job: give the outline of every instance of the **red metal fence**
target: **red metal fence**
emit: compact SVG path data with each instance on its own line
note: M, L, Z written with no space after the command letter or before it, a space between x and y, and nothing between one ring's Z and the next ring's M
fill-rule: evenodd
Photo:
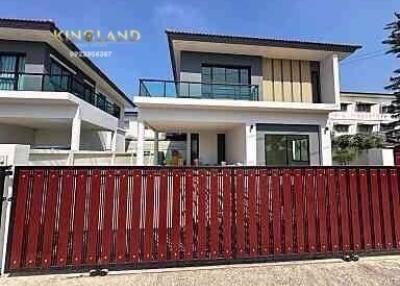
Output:
M8 252L8 271L90 268L159 267L184 264L224 262L263 259L300 259L304 257L332 257L354 252L359 253L375 251L397 251L400 247L400 231L399 168L339 168L325 167L289 168L250 168L246 167L206 168L171 168L99 167L95 168L77 167L21 167L16 170L15 192Z

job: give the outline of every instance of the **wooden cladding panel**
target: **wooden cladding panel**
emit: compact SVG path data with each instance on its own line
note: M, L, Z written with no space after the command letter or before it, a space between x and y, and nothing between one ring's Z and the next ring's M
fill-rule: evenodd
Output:
M305 102L312 103L312 88L311 77L310 62L308 61L287 60L275 59L271 59L263 58L263 92L262 99L265 101L301 102Z
M263 64L263 93L262 97L263 101L274 101L273 83L272 64L272 60L270 59L266 59L265 57Z
M291 66L291 61L287 60L282 60L282 72L283 92L283 101L286 102L292 102L293 100L292 89L292 85Z
M283 92L282 85L283 87L282 78L282 62L283 61L274 59L273 62L273 75L274 81L273 79L274 93L274 101L283 101Z
M293 101L296 102L301 102L302 100L301 90L300 71L300 62L298 61L292 61L292 79L293 97Z
M310 62L305 61L301 61L301 80L302 98L302 102L312 102L312 92L311 79Z

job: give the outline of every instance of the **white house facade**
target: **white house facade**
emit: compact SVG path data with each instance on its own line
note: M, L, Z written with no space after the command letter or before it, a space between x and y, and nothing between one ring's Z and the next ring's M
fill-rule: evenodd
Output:
M125 151L125 131L123 127L124 108L134 106L127 96L88 58L72 56L80 50L69 40L61 40L53 34L59 30L52 21L39 21L0 19L0 144L17 144L30 145L30 149L60 150Z
M174 77L174 81L140 80L139 96L133 98L138 111L137 160L138 164L144 163L145 126L159 133L186 133L186 152L179 155L185 165L212 165L227 164L295 166L304 165L331 165L331 132L329 128L329 112L340 110L339 62L355 51L359 46L303 42L189 33L167 31Z

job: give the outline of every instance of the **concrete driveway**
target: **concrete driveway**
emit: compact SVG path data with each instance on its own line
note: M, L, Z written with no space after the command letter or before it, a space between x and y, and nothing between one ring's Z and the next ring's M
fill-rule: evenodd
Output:
M120 286L171 285L298 285L380 285L400 285L400 256L381 256L379 257L361 258L359 262L344 262L340 260L327 260L300 262L271 263L204 267L178 268L163 270L155 270L112 272L104 277L90 277L86 274L68 274L7 277L0 279L0 285L17 286L41 285L46 286L73 286L77 285L104 286L116 285Z

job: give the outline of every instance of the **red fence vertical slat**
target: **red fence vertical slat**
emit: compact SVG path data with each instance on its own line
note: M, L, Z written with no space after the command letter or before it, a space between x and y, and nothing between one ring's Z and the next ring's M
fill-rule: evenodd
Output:
M350 203L351 224L352 234L352 249L357 251L360 249L361 245L360 221L359 214L358 194L358 190L357 179L358 175L355 169L350 169L349 174L349 181Z
M316 186L318 206L318 215L319 237L319 250L323 253L327 252L328 246L327 220L327 195L325 181L327 177L323 169L318 169L316 176Z
M379 195L378 175L376 169L371 169L370 172L370 178L371 194L372 216L373 221L374 247L376 249L381 249L383 244L382 242L381 221Z
M120 174L120 179L118 196L118 221L116 237L116 249L115 247L116 255L116 263L122 263L126 261L127 231L127 209L128 187L128 174L126 170L123 170Z
M388 177L387 170L383 169L384 170L380 170L380 183L382 202L383 223L384 229L384 237L385 245L386 249L389 249L393 247L393 237L391 219L391 211L389 194Z
M167 236L167 210L168 188L168 172L162 169L160 176L160 197L159 195L160 200L159 215L158 238L159 240L157 252L158 258L161 262L165 260L167 256L167 248L166 244Z
M184 256L185 260L191 260L193 257L193 242L194 244L193 237L193 174L192 170L186 170L186 185L185 208L185 240L184 238L185 247Z
M178 260L180 257L180 216L181 212L180 207L180 193L181 189L180 182L181 176L180 178L181 173L180 171L174 170L172 174L173 174L173 194L172 217L172 256L174 260Z
M224 255L225 259L229 259L232 255L231 234L231 229L232 221L231 214L232 210L231 197L231 175L229 170L224 170L223 173L223 243Z
M305 251L305 247L304 226L304 213L303 182L302 171L299 169L295 169L294 174L294 182L295 204L296 227L296 238L297 251L300 255Z
M198 241L198 258L202 259L205 258L206 252L206 174L204 170L201 170L199 173L198 199L198 235L197 233Z
M141 202L142 184L142 174L140 170L133 170L133 192L131 206L132 204L132 219L130 233L130 257L134 262L138 262L141 252L140 247L140 236L141 232L140 227L141 214L140 207Z
M154 176L151 171L147 174L146 191L146 204L145 221L144 254L144 261L148 261L152 260L153 256L152 252L153 242L153 227L154 205Z
M273 253L276 255L281 253L281 247L282 243L281 238L281 200L280 183L280 179L279 175L278 170L273 170L272 173L271 183L272 195L272 208L273 208L272 212L273 218L272 217L273 225Z
M398 177L397 170L395 169L391 169L390 172L390 180L391 200L393 213L394 231L396 244L394 245L398 248L400 248L400 205L399 194Z
M40 214L42 205L42 199L44 187L44 170L39 170L34 172L33 185L32 189L30 210L29 214L28 223L28 232L27 237L28 237L26 249L26 263L27 267L35 267L36 265L38 244L38 239L40 219Z
M257 201L256 194L257 196L256 179L256 175L254 170L249 170L248 177L248 194L249 200L248 204L249 212L249 248L250 246L249 252L250 256L255 257L257 254L257 228L256 205Z
M86 171L80 170L77 175L75 202L74 215L73 230L72 247L73 245L72 259L72 263L76 266L82 265L83 249L83 234L85 211L86 182Z
M22 170L16 174L17 178L16 190L14 190L15 201L14 212L14 216L11 222L12 231L10 239L10 250L10 269L18 269L21 267L23 235L24 229L25 212L27 205L27 200L29 181L29 171Z
M337 196L338 192L337 191L337 172L333 169L328 169L328 183L329 217L330 241L330 247L333 252L337 252L339 249L339 243L340 245L339 236L338 211Z
M94 169L91 175L91 185L89 201L90 202L89 209L89 216L88 220L89 222L88 226L87 253L87 259L86 264L93 265L97 264L98 233L99 209L100 200L100 196L101 174L99 169Z
M293 217L292 213L293 209L292 202L292 186L290 170L286 168L283 172L283 181L282 179L283 187L283 205L284 227L284 233L285 249L285 253L290 253L293 249Z
M69 239L70 229L71 212L72 208L73 188L73 171L69 170L65 170L63 173L63 178L61 198L60 217L59 222L57 248L57 256L56 265L59 267L65 266L67 264L68 254Z
M244 177L243 170L238 170L236 177L236 198L235 202L236 208L236 250L238 256L243 256L245 253L245 242L244 219L244 204L243 206L244 200Z
M314 175L314 171L308 168L305 172L305 181L306 203L307 229L308 251L312 253L316 252L317 248L316 247L316 206L315 202Z
M269 178L267 170L260 170L260 194L261 198L260 207L259 214L260 212L261 235L261 251L263 255L269 254L270 250L270 226L269 228L270 223L269 202Z
M43 241L42 258L42 267L47 268L52 264L53 246L53 241L55 224L56 208L58 190L59 172L55 170L50 170L48 177L48 184L46 196L46 203L44 221Z
M348 192L347 188L348 182L347 173L345 169L340 169L339 172L339 182L340 204L339 202L340 210L340 219L341 227L342 249L345 253L346 252L350 250L350 240L349 217L348 196Z
M363 243L363 249L370 249L372 245L372 241L371 228L372 226L370 218L370 212L371 208L369 202L369 189L368 178L366 169L359 169L359 179L360 197L361 211L362 221L362 225L363 233L362 231Z
M105 186L103 206L103 225L101 233L102 238L101 241L101 250L100 263L103 265L107 265L110 261L111 252L112 244L112 223L113 209L114 187L114 172L111 170L107 170L105 180Z
M218 206L219 208L218 201L218 194L218 175L217 170L213 169L212 171L211 169L211 187L210 191L211 195L211 208L210 231L210 253L212 258L216 258L218 256L219 252L219 233L218 210Z

